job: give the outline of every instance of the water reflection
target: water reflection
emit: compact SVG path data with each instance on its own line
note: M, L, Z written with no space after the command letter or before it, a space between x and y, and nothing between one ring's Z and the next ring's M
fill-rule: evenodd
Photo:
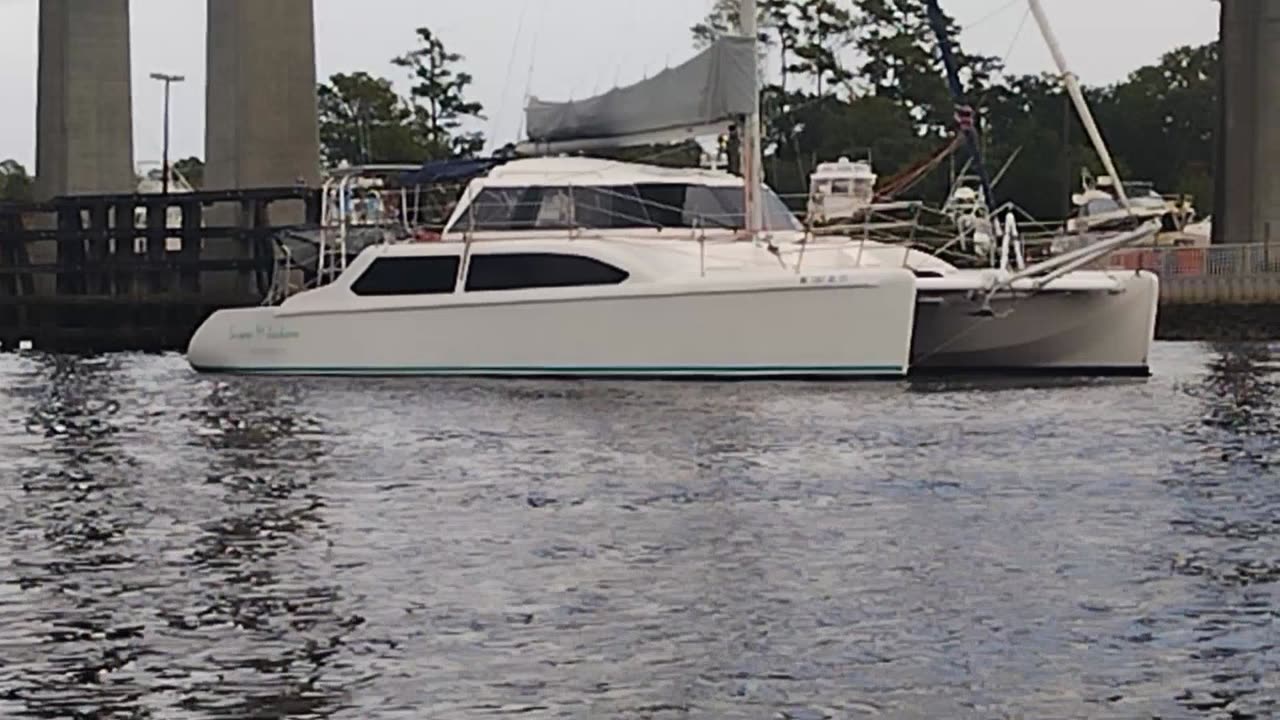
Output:
M1187 428L1186 435L1199 449L1198 457L1166 483L1184 504L1172 524L1184 539L1170 564L1174 572L1191 580L1196 602L1189 607L1169 608L1167 617L1150 617L1148 627L1160 637L1159 631L1194 633L1190 656L1202 666L1175 698L1182 708L1238 718L1269 717L1278 709L1266 678L1278 669L1259 662L1278 647L1273 614L1280 571L1280 466L1280 410L1276 405L1280 376L1272 347L1265 344L1213 346L1206 375L1186 390L1203 404L1203 416Z
M1277 562L1280 554L1275 348L1163 346L1157 376L1141 381L705 385L701 384L373 381L216 378L191 374L179 358L0 358L0 454L15 474L0 498L0 717L168 718L605 717L1265 717L1275 714Z
M319 716L342 695L342 684L325 682L325 669L358 619L338 616L339 588L324 578L324 502L315 486L326 479L324 427L302 410L306 394L296 386L245 381L211 384L182 420L191 425L193 451L210 459L205 479L207 502L216 515L199 524L200 532L185 560L193 591L158 606L158 614L175 636L194 641L188 656L170 666L170 678L184 686L180 705L217 718ZM205 648L216 649L218 656L210 659Z
M119 372L119 360L45 356L33 356L23 379L9 388L11 398L25 403L26 450L39 454L40 462L20 464L21 496L4 510L5 542L9 568L21 602L39 610L24 624L5 623L7 653L0 678L6 710L13 708L38 717L132 717L140 711L137 688L115 679L115 674L135 664L150 652L143 640L143 621L130 606L129 596L139 600L137 570L150 560L133 536L150 520L145 497L128 444L134 420L115 398L131 394L130 381Z

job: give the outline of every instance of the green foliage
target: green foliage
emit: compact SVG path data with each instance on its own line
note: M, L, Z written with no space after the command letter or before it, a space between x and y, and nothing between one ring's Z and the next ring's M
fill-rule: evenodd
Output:
M176 161L173 165L174 172L184 178L196 190L200 190L203 185L205 165L201 159L193 156Z
M935 153L954 133L954 109L937 46L922 0L759 0L761 38L783 72L779 84L764 89L762 101L766 132L766 169L770 183L781 193L803 193L815 164L842 156L871 157L879 175L885 179ZM1201 214L1211 211L1215 121L1218 93L1218 48L1216 44L1178 48L1111 87L1086 89L1089 104L1125 180L1150 180L1164 193L1191 193ZM1012 160L996 191L998 201L1011 200L1038 217L1062 217L1085 166L1096 175L1103 171L1075 111L1055 75L1007 75L1000 60L956 48L960 28L948 18L954 51L968 99L978 109L985 161L992 174ZM737 28L739 0L718 0L706 20L692 28L696 44L703 45ZM941 202L950 184L941 169L914 190L914 197Z
M32 200L34 180L23 165L12 159L0 160L0 201L27 202Z
M889 98L907 107L920 123L922 130L939 135L947 134L952 125L953 103L945 80L944 69L935 38L928 25L924 3L920 0L856 0L855 33L854 45L863 61L855 72L869 86L869 93ZM947 18L955 59L961 70L961 79L972 102L981 96L999 72L1001 63L995 58L967 53L955 43L960 30L953 19Z
M789 88L789 80L794 77L806 79L821 93L823 88L847 83L854 77L843 65L839 56L841 51L848 47L853 31L853 16L843 0L758 0L759 39L766 48L777 48L780 55L783 90ZM717 0L707 18L692 28L695 45L703 48L724 34L737 34L740 26L740 0Z
M1219 50L1217 42L1197 47L1179 47L1165 54L1157 64L1137 69L1122 83L1098 91L1096 117L1110 145L1139 178L1152 180L1164 192L1193 194L1201 215L1211 206L1215 130L1219 100Z
M376 163L417 162L427 159L429 153L425 139L416 127L414 108L396 93L388 79L372 77L363 71L350 74L336 74L318 88L320 138L325 162L332 165L344 163L355 165Z
M414 122L433 156L451 155L460 156L471 156L484 147L483 134L458 132L465 119L484 119L482 104L466 100L465 92L474 79L468 73L455 71L453 67L463 59L461 55L448 51L441 40L427 27L416 30L421 47L393 60L395 64L410 71L414 84L411 90L411 98L414 103Z
M416 31L421 46L392 60L395 65L407 69L413 83L407 98L397 93L391 80L364 72L336 74L318 87L320 139L325 164L416 163L434 159L474 155L486 144L482 134L461 130L467 119L483 119L481 104L467 100L465 94L472 81L471 75L454 69L463 57L447 50L440 39L426 27Z

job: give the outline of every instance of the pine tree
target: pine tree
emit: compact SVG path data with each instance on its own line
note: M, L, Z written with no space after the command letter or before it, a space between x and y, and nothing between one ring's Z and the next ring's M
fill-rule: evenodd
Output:
M410 93L414 106L415 121L421 130L432 156L470 156L481 150L484 145L484 136L478 132L460 132L466 119L484 120L483 108L480 103L467 100L465 94L473 79L470 74L454 70L455 65L463 59L461 55L448 51L441 40L427 27L416 30L421 47L393 60L394 64L409 70L414 83Z

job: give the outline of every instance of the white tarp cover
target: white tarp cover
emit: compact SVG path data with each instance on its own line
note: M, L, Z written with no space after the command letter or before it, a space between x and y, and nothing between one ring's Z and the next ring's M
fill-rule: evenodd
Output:
M668 130L710 125L752 112L756 90L755 61L756 43L748 37L724 36L689 61L640 82L583 100L563 102L545 102L531 97L525 114L529 140L540 143L633 136Z

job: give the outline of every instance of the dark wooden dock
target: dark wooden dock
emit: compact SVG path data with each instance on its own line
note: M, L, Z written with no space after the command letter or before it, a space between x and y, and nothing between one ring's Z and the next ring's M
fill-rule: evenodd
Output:
M273 281L276 238L285 232L317 228L320 220L320 191L303 186L189 193L74 196L36 204L0 204L0 349L9 350L28 340L36 349L57 352L84 352L184 350L193 330L215 309L260 305ZM169 227L170 209L181 214L181 227ZM296 220L290 224L271 224L272 215Z

